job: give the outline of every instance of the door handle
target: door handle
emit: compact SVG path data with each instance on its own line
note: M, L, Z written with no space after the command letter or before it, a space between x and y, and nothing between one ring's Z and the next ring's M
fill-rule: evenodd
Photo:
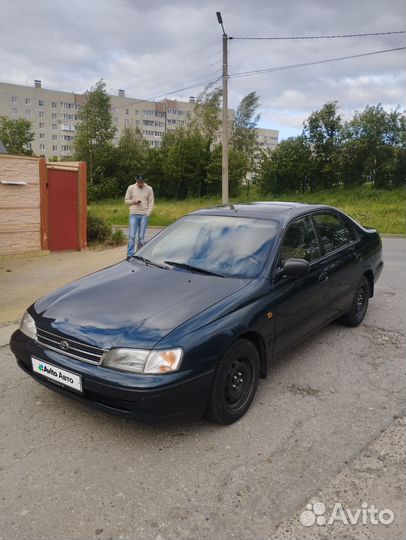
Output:
M322 272L319 276L319 282L324 282L328 280L329 278L327 272Z

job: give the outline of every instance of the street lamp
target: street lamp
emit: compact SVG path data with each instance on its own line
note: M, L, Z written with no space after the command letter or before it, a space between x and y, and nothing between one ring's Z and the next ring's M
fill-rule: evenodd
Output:
M223 81L222 104L222 204L228 204L229 200L228 156L228 64L227 53L228 37L224 29L222 17L220 12L216 12L218 22L221 26L223 33L222 44L223 42L223 66L222 77Z

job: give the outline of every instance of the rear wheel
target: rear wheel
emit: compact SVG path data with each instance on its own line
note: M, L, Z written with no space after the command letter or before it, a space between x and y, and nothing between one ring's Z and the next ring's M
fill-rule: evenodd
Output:
M350 311L340 318L340 322L349 326L355 327L359 325L363 320L365 316L368 306L370 295L370 288L368 280L364 275L360 282L356 291L352 305Z
M218 366L214 377L213 384L205 413L208 418L222 424L231 424L243 416L251 405L255 395L258 383L260 362L256 347L248 339L237 339L225 352Z

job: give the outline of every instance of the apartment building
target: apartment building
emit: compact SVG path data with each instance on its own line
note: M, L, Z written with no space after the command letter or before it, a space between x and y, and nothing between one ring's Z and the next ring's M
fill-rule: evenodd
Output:
M72 155L74 138L79 111L86 101L86 93L82 94L47 89L43 88L40 80L35 80L33 86L18 85L0 82L0 116L5 116L12 119L24 118L30 121L35 137L31 144L31 148L36 156L44 156L48 158L55 157L66 159ZM111 111L114 125L117 129L114 143L117 143L123 130L127 127L138 127L149 144L154 147L159 147L165 134L188 124L193 116L195 101L193 97L187 102L166 99L158 102L140 100L126 96L124 90L119 90L117 95L111 95ZM258 129L258 137L260 145L274 148L278 141L278 132L274 130ZM233 119L233 112L230 108L229 115Z

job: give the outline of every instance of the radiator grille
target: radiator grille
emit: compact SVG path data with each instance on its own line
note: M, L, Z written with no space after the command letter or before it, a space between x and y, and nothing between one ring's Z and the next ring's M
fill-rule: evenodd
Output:
M55 333L53 333L37 328L37 342L46 348L51 349L70 357L93 364L99 364L103 355L106 351L103 349L92 346Z

